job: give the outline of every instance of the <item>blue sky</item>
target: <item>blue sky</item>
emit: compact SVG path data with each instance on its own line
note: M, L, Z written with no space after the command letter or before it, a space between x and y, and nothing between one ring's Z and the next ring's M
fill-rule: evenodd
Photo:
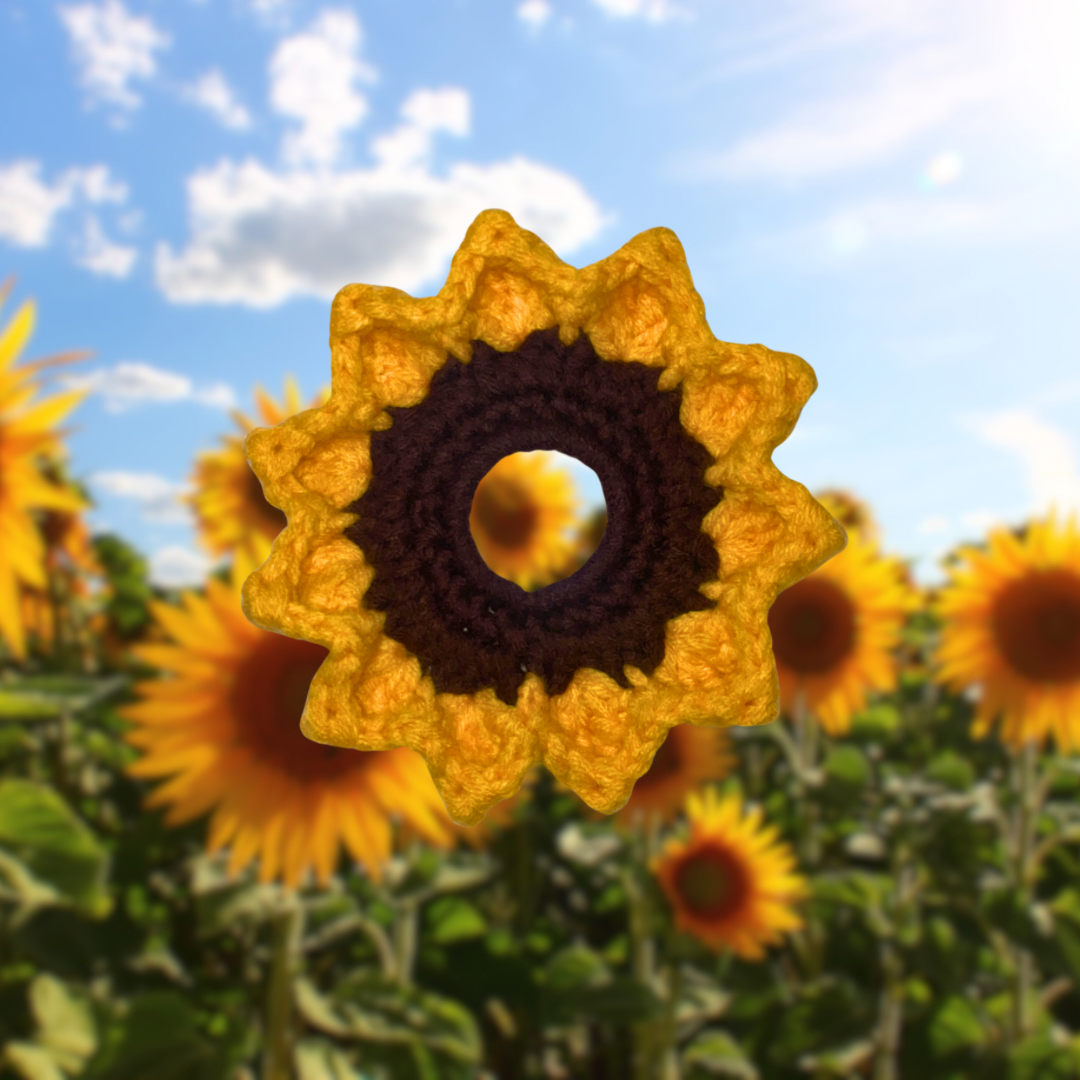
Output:
M996 522L1080 505L1080 365L1077 354L1080 127L1080 9L1068 1L804 0L755 5L689 0L376 0L313 4L302 0L0 0L0 276L17 275L16 299L35 297L41 317L32 352L92 348L79 378L93 391L75 416L71 462L97 498L96 524L122 532L149 553L160 581L194 580L206 569L181 497L196 453L230 429L229 407L248 409L256 382L278 395L289 372L309 395L329 380L328 302L350 280L398 286L420 296L436 292L468 224L482 208L503 207L578 267L601 259L640 231L662 224L678 234L716 337L798 353L814 366L821 385L776 463L810 488L843 485L873 504L891 550L918 558L918 576L931 581L940 552Z

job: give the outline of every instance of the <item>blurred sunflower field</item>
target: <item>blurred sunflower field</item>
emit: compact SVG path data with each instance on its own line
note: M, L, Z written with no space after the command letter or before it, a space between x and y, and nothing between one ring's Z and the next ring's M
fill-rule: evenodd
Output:
M769 614L783 716L759 728L674 727L620 813L602 818L542 770L473 829L451 821L421 758L409 749L362 753L308 742L298 728L309 684L326 650L254 627L241 612L239 587L285 523L244 460L241 435L314 404L290 381L281 400L256 389L255 411L192 462L192 506L206 550L219 562L201 587L177 592L151 586L144 558L118 535L90 535L78 463L65 456L65 425L80 396L49 388L52 375L78 355L23 361L35 310L26 300L0 326L0 1074L30 1080L301 1080L838 1078L1015 1080L1080 1077L1080 532L1075 519L1053 513L980 538L950 554L943 587L920 590L903 558L884 550L871 509L843 490L817 493L848 534L847 549L780 595ZM602 541L605 511L583 508L569 472L540 451L505 458L483 480L472 503L471 535L490 570L526 589L540 589L580 570Z

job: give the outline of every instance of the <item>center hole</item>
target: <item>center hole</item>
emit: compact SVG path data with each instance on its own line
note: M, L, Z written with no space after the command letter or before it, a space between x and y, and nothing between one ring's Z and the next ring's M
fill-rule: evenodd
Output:
M571 576L589 560L600 544L607 522L607 509L600 480L594 471L575 458L553 451L540 450L512 454L501 459L483 478L475 491L470 514L470 532L483 561L493 572L531 592Z

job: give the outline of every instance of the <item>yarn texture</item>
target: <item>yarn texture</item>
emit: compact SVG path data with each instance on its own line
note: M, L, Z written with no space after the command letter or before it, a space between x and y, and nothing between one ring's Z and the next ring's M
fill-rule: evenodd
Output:
M409 746L423 756L453 819L474 825L492 805L514 794L528 770L539 761L601 813L620 809L673 724L754 725L776 719L779 688L766 615L777 594L844 547L844 532L823 507L771 463L771 452L790 434L817 381L811 368L797 356L715 339L677 237L668 229L649 229L594 266L575 270L503 211L488 210L472 223L437 296L417 299L395 289L353 284L338 292L331 311L332 394L327 403L247 435L244 449L269 501L289 518L268 560L244 585L244 610L252 623L329 649L310 689L300 728L315 742L364 750ZM517 451L558 450L590 465L603 483L608 527L597 553L574 576L530 593L489 571L470 536L468 516L477 484L498 460Z

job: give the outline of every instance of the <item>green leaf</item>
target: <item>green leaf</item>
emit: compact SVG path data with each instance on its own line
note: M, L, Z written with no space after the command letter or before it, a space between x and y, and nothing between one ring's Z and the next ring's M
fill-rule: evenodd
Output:
M1025 1040L1013 1049L1009 1056L1008 1080L1074 1080L1080 1073L1080 1050L1075 1039L1065 1045L1057 1044L1048 1033L1040 1033Z
M469 901L459 897L443 896L431 903L426 910L425 916L431 940L437 944L447 944L480 936L487 932L487 923L480 911Z
M609 978L610 973L607 965L599 954L584 946L572 946L559 951L549 960L540 976L548 991L554 994L566 994L601 982Z
M871 909L880 910L894 887L890 876L862 871L841 871L819 874L812 879L812 888L815 899L835 905L848 906L864 911Z
M487 881L494 873L494 866L489 862L473 865L459 865L443 862L439 864L429 888L431 893L440 895L469 890Z
M785 1002L776 1031L770 1034L756 1058L758 1064L763 1066L768 1062L795 1068L804 1056L851 1044L866 1037L876 1021L876 1001L850 977L837 973L825 975L802 985L794 1001Z
M875 705L855 716L852 723L852 735L861 740L879 739L898 731L902 724L900 713L895 704L885 702Z
M347 1056L339 1049L321 1040L306 1039L299 1042L296 1047L295 1056L298 1080L362 1080L362 1075L353 1068Z
M1068 886L1057 893L1050 905L1055 917L1065 917L1080 927L1080 892Z
M927 780L944 785L956 791L969 791L974 785L976 777L974 766L968 759L951 750L945 750L931 759L926 769Z
M69 990L64 983L48 974L41 974L34 979L29 988L30 1007L38 1026L35 1041L46 1050L60 1067L71 1073L78 1073L97 1047L97 1034L92 1011L89 1002Z
M0 720L39 721L54 719L61 715L63 708L62 703L33 694L19 693L8 690L0 690Z
M230 1080L233 1070L222 1049L214 1045L197 1031L193 1009L181 995L171 992L155 992L142 995L132 1002L125 1015L106 1032L101 1050L91 1061L79 1080L193 1080Z
M0 1062L6 1064L25 1080L66 1080L65 1075L48 1051L32 1043L12 1041L5 1044Z
M824 768L827 787L833 789L832 793L844 798L850 798L858 794L870 783L873 774L871 765L862 750L857 746L849 744L842 744L832 748L825 761Z
M635 1023L657 1016L661 1012L662 1004L653 991L629 975L618 975L599 985L586 986L568 994L564 1002L565 1013L574 1017L593 1020L602 1025L623 1025Z
M260 884L245 877L230 877L226 872L224 859L202 854L193 862L191 872L191 891L193 895L199 937L211 937L230 930L241 924L259 925L267 921L281 909L281 889L274 885Z
M1054 921L1054 941L1071 973L1074 979L1080 981L1080 927L1062 917L1057 917Z
M982 895L980 905L992 925L1001 931L1013 941L1031 948L1037 948L1043 939L1033 918L1031 905L1020 892L1011 888L988 891Z
M930 1026L930 1041L934 1051L938 1056L943 1057L960 1050L980 1047L986 1042L986 1033L977 1011L965 998L954 995L946 999L934 1016Z
M706 1031L693 1040L683 1053L682 1058L684 1069L692 1069L687 1080L693 1080L696 1074L730 1077L736 1080L758 1080L759 1072L733 1037L722 1031Z
M0 857L0 873L28 908L44 903L61 901L68 902L94 917L104 917L111 910L111 898L105 886L107 855L92 831L50 787L30 781L10 779L0 782ZM34 889L33 884L44 885L45 889Z
M0 690L0 721L7 720L40 721L57 718L65 713L76 714L117 692L129 682L127 675L96 677L84 677L64 675L20 676L6 682Z
M298 996L297 1002L304 1015L330 1033L387 1046L424 1047L442 1061L475 1063L480 1060L482 1049L479 1032L472 1014L458 1002L414 987L403 987L388 981L376 972L358 970L349 975L330 995L322 995L309 983Z

